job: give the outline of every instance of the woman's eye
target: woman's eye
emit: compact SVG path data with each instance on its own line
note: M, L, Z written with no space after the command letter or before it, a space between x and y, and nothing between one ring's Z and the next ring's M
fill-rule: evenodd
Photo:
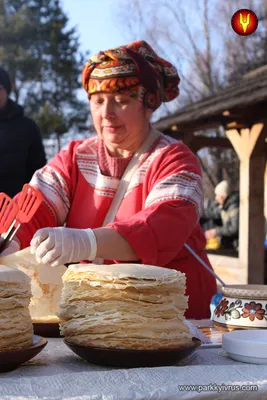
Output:
M116 102L120 104L127 104L128 101L125 99L116 99Z

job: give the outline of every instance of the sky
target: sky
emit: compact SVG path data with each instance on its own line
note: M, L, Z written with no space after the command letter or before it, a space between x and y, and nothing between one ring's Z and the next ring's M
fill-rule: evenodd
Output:
M61 5L69 20L69 28L75 27L80 39L80 46L79 50L83 52L89 51L89 55L95 54L101 50L104 50L122 45L128 42L126 38L119 31L114 12L114 7L118 6L117 0L61 0ZM82 88L78 93L79 100L88 101L85 91Z
M119 7L127 8L133 0L61 0L61 5L69 20L69 28L75 27L80 39L80 50L84 52L88 51L90 56L100 51L119 46L141 38L140 37L131 37L127 26L127 20L123 28L124 22L117 17L120 10ZM203 38L203 22L201 18L198 18L198 10L193 9L192 13L187 12L187 16L190 27L195 27L191 29L194 34L194 39L200 49L205 45ZM177 53L173 44L168 50L168 60L172 62L178 69L181 73L186 74L191 67L191 63L183 59L179 60L179 65L177 65ZM220 44L216 35L216 24L213 30L212 46L217 55L218 61L218 65L220 65L223 54L220 50ZM197 4L197 0L178 0L180 4L184 3L187 11L191 4ZM210 14L211 16L215 6L219 0L210 0ZM81 90L78 95L81 100L88 101L85 92ZM251 0L240 0L245 8L249 6ZM159 4L172 4L172 0L159 0ZM259 11L256 5L260 4L262 0L254 0L256 14ZM231 35L237 35L231 30L229 21L229 27ZM183 94L183 82L181 82L181 94ZM140 0L142 4L146 4L146 0ZM146 36L141 39L150 41ZM191 57L190 50L186 56ZM163 23L166 18L161 18ZM184 34L181 30L181 38ZM163 12L166 13L166 7ZM179 37L176 31L176 37ZM158 40L160 44L160 36Z
M63 9L69 18L69 23L70 27L76 26L80 39L81 47L79 48L83 51L89 50L90 54L94 54L101 50L104 50L128 43L126 39L120 32L116 23L116 20L114 11L114 7L118 6L117 0L61 0L61 4Z

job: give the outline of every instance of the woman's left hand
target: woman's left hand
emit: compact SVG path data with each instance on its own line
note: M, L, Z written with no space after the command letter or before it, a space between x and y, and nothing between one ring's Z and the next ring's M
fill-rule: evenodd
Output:
M94 252L94 243L92 244L92 235L95 235L91 229L74 229L62 227L58 227L56 228L46 228L40 229L36 232L31 241L31 253L35 254L37 262L40 263L49 264L54 267L67 263L78 262L84 260L91 260L92 254L92 246Z

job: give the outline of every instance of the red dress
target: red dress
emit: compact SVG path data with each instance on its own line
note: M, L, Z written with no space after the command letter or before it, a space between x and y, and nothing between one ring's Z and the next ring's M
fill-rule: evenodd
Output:
M198 221L202 211L203 193L200 167L196 156L183 144L162 134L147 153L142 156L139 166L133 176L115 219L110 225L126 239L140 258L140 263L171 268L184 272L187 277L187 293L189 297L189 307L186 314L187 318L206 318L210 316L209 305L212 295L216 293L216 282L214 277L193 257L183 245L187 243L205 262L209 264L204 248L206 240ZM22 226L18 234L23 248L28 246L33 235L39 228L65 225L74 228L100 228L120 181L117 177L108 176L101 174L99 159L99 137L94 138L71 142L67 150L63 150L50 162L46 166L35 173L30 183L40 189L45 197L45 202L40 208L31 222ZM119 262L118 260L104 262L108 263Z

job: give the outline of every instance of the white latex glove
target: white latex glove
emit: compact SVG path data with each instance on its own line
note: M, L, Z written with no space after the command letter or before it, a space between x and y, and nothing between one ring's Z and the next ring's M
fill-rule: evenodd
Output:
M0 256L6 256L16 252L20 250L20 243L18 239L13 239L12 241L8 243L6 248L1 252ZM1 235L0 239L0 243L2 243L4 239Z
M44 228L37 231L31 241L31 253L35 254L37 262L40 263L49 264L54 267L67 263L78 262L84 260L93 260L96 256L97 245L96 244L96 239L94 233L91 229L74 229L62 227L55 228Z

